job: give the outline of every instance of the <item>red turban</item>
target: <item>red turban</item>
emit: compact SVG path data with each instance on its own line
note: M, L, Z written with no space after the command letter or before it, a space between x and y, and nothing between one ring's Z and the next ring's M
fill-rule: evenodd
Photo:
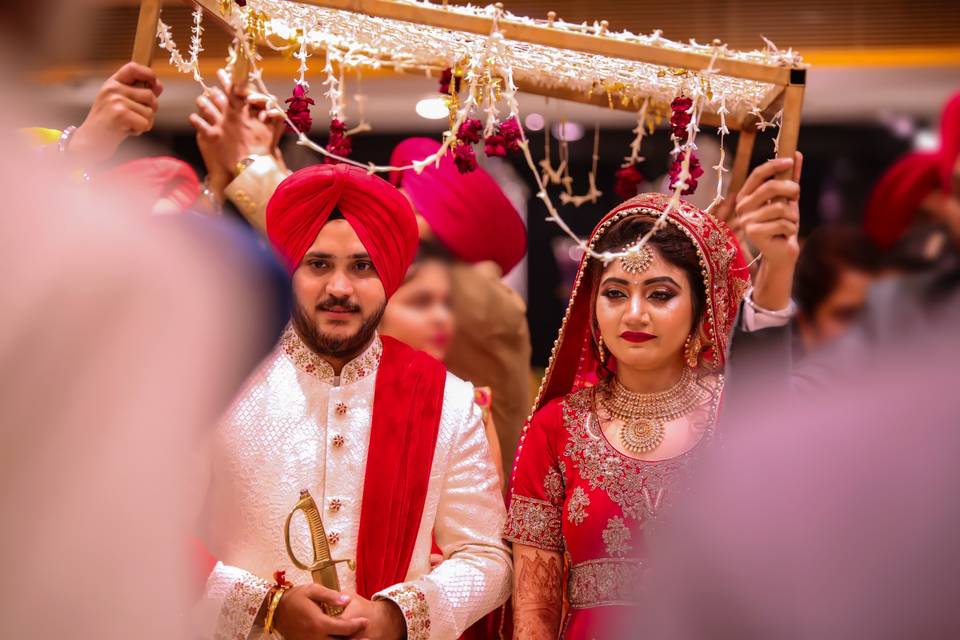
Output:
M914 152L906 155L899 160L885 173L874 187L867 205L864 220L864 230L877 245L884 249L892 247L909 227L923 200L940 186L940 155L934 152Z
M906 232L924 199L939 188L946 194L953 192L952 174L960 149L960 92L948 99L942 114L940 126L940 150L932 152L911 152L900 158L879 180L871 194L865 211L864 230L881 248L890 248Z
M104 177L124 187L136 196L149 200L151 205L162 198L169 200L182 212L190 208L199 196L201 191L200 183L195 172L186 162L170 157L161 156L138 159L121 164L105 172Z
M418 238L416 219L406 198L386 181L359 168L343 164L318 164L294 172L280 184L267 205L266 214L267 233L274 247L286 260L292 274L336 207L356 233L372 260L389 298L402 283L417 250Z
M940 175L943 190L948 194L953 190L953 172L955 164L960 153L960 93L955 93L943 109L940 126ZM959 198L960 194L954 194Z
M493 178L481 168L462 175L455 166L452 156L448 153L442 157L439 166L429 164L419 176L413 169L391 174L393 184L401 187L411 200L415 209L426 220L437 239L459 259L469 263L491 260L497 263L505 274L514 268L526 253L526 228L517 211ZM426 138L408 138L395 148L390 161L393 166L409 165L415 160L421 160L440 149L440 142Z

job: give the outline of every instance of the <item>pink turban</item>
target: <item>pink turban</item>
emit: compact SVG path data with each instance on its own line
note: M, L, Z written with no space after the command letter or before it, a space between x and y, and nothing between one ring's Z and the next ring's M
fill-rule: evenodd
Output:
M481 169L461 175L449 153L441 158L439 167L429 164L419 176L413 169L391 174L393 184L402 188L409 197L415 209L426 220L437 239L459 259L469 263L491 260L497 263L505 274L514 268L526 253L526 228L517 211L493 178ZM394 150L390 162L394 166L408 165L437 151L441 143L427 138L410 138L400 143Z
M267 233L273 246L285 258L291 273L295 270L333 211L337 209L352 227L370 256L389 298L402 283L417 250L418 238L416 219L406 198L386 181L359 168L343 164L318 164L294 172L280 184L267 205L266 214Z

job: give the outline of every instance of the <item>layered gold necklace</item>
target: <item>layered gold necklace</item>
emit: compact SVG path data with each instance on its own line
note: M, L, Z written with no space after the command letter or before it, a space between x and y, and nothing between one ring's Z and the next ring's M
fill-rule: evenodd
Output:
M699 384L691 368L685 367L678 382L668 389L660 392L646 394L631 392L615 378L598 386L597 393L597 405L601 418L621 420L620 435L624 447L631 453L642 454L655 450L662 442L665 434L665 424L688 414L711 397L711 392Z

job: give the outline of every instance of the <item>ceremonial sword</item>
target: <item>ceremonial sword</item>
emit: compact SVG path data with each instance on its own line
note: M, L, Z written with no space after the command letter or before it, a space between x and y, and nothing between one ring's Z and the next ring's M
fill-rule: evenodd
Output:
M293 509L287 517L285 525L285 542L288 554L294 565L299 569L311 572L314 583L322 585L339 593L340 587L336 567L338 563L346 562L350 570L355 570L355 562L351 559L331 559L330 548L318 507L307 489L300 491L300 497ZM296 556L291 546L290 529L291 518L298 511L303 512L308 524L312 541L314 561L308 565L300 561ZM322 603L321 606L326 614L332 616L338 616L343 612L344 607Z

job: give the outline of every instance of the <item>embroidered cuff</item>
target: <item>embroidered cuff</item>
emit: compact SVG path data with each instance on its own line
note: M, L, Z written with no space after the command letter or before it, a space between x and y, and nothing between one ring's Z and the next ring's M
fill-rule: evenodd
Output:
M400 608L405 618L408 640L429 640L431 623L428 603L425 593L413 583L402 583L389 588L374 595L373 600L379 600L386 599L391 601Z
M515 494L511 498L503 535L506 540L550 551L563 551L563 544L561 526L561 509L549 502Z
M250 573L242 572L226 595L217 623L214 640L246 640L251 634L256 618L263 603L272 586L270 582Z
M260 231L265 232L265 213L266 205L278 185L290 172L281 168L274 157L267 155L258 155L253 157L253 161L232 181L225 188L225 196L232 201L237 208L250 224Z

